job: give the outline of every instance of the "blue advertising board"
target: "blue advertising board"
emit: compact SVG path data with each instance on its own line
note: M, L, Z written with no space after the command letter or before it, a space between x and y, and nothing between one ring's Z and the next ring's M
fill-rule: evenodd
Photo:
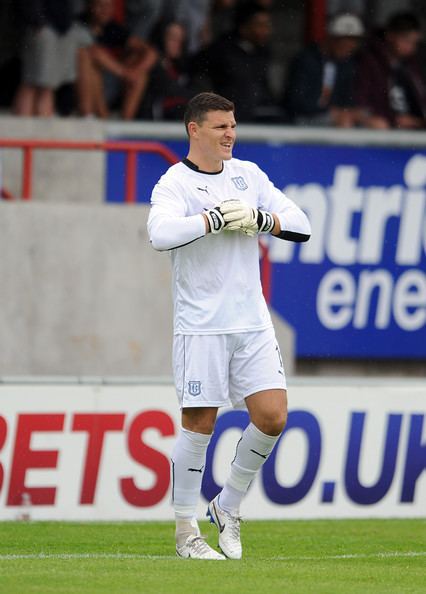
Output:
M296 349L298 357L421 359L426 357L426 149L301 145L291 145L241 142L235 147L234 156L256 162L277 186L306 211L312 224L312 238L308 243L299 245L269 238L269 256L273 268L271 294L272 305L296 331ZM159 156L140 155L138 171L138 196L141 201L148 202L155 182L168 166ZM123 195L124 157L112 154L109 158L107 173L107 201L120 201ZM186 154L187 142L175 141L166 143L180 158Z

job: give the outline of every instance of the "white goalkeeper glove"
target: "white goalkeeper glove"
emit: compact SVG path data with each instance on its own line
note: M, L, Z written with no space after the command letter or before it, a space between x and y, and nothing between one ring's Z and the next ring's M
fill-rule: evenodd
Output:
M239 200L229 199L222 202L211 209L205 210L204 213L208 221L211 233L216 234L221 232L225 227L229 229L228 225L236 223L242 216L239 205L242 204ZM235 227L232 229L236 229L240 227Z
M229 200L221 203L220 206L221 213L225 221L226 229L231 231L238 230L249 236L253 236L259 233L270 233L275 225L275 221L273 215L268 212L252 208L247 204L239 200Z

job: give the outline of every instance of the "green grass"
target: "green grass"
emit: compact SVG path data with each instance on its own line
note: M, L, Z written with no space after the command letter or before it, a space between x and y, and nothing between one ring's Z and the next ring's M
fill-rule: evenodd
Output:
M166 594L218 593L270 594L397 593L426 593L426 520L379 520L325 521L249 522L242 524L244 560L215 562L176 559L174 555L174 529L172 523L68 523L42 522L0 523L0 594L130 594L151 593ZM211 545L215 544L216 535L214 527L203 523L201 527Z

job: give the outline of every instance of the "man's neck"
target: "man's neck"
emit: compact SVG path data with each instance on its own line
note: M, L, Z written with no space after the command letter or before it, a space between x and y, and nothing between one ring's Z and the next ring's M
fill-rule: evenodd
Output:
M200 171L211 173L218 173L222 171L223 167L223 160L209 160L201 157L200 155L194 154L194 152L190 150L186 158L192 163L197 166Z

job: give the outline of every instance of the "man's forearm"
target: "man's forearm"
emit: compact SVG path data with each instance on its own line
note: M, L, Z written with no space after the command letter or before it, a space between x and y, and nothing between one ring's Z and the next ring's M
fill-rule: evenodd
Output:
M206 225L206 215L200 214L187 217L167 217L161 216L153 217L148 223L148 230L152 246L159 251L165 251L178 248L188 244L204 236L208 231Z

